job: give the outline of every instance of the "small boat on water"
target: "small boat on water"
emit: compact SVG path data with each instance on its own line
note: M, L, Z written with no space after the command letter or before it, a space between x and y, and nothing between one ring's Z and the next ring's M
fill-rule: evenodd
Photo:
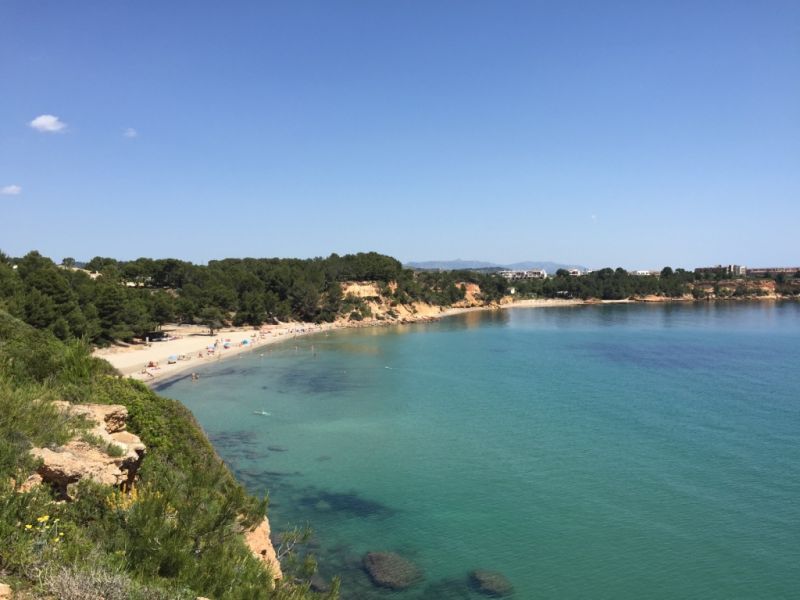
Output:
M271 414L271 413L261 410L263 411L254 411L253 414L264 416L270 416Z

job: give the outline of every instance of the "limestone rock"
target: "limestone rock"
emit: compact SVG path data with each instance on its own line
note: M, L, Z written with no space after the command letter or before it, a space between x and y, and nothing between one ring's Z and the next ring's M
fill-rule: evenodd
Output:
M120 431L109 434L110 438L114 444L120 447L126 453L132 450L135 452L143 452L147 449L139 437L127 431Z
M0 599L4 600L7 599L11 599L13 594L12 589L9 585L4 583L0 583Z
M417 566L397 554L390 552L370 552L363 557L363 565L374 585L395 590L406 589L419 581L422 577L421 572Z
M264 563L276 580L282 579L282 571L273 545L270 539L270 525L266 516L254 530L244 532L245 542L255 556Z
M41 481L52 486L63 499L72 500L70 486L86 478L96 482L125 488L130 487L133 483L146 450L145 446L137 436L126 431L127 408L120 405L102 405L96 404L74 405L64 402L55 402L56 407L63 412L84 417L95 426L90 433L110 445L118 446L123 455L112 457L103 450L81 440L73 439L65 445L55 450L47 448L33 448L30 453L43 462L37 470L37 475ZM23 485L35 485L35 478L31 478Z
M494 597L501 597L510 595L513 591L513 586L501 573L493 571L476 569L470 573L470 582L477 591L486 595Z
M85 442L73 441L56 451L45 448L34 448L30 453L43 461L37 472L44 481L53 486L64 499L71 499L67 492L67 486L87 478L102 484L111 485L120 485L127 479L111 458Z
M20 485L19 492L24 493L29 491L41 484L43 480L41 476L37 473L34 473Z
M128 416L127 407L120 405L88 404L81 405L70 405L69 412L74 415L84 416L90 421L94 421L103 427L109 434L125 430Z

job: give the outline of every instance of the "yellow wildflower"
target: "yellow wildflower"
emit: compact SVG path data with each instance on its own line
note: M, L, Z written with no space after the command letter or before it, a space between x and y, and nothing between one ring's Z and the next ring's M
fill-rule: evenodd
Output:
M25 527L26 530L28 530L32 529L33 526L30 524L26 524Z
M49 519L49 515L44 515L37 518L37 522L42 523L44 523L48 521Z

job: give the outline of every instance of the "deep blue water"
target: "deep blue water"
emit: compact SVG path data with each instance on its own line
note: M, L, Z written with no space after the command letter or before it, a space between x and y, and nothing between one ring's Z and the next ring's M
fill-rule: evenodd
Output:
M291 341L207 367L198 382L183 380L162 386L161 392L181 400L193 411L223 457L252 492L270 494L273 530L309 522L316 533L312 544L324 575L342 574L344 598L480 598L466 586L466 574L475 567L499 570L515 585L515 598L800 598L800 304L757 302L749 303L590 306L470 313L431 324L346 331ZM417 563L426 579L404 593L374 589L359 566L363 553L391 549Z

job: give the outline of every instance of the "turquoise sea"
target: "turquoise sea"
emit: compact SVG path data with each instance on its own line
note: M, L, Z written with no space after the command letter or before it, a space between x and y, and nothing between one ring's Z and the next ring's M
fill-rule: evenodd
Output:
M160 385L160 392L183 401L195 414L224 459L253 493L270 492L273 531L308 522L315 532L312 544L324 576L342 575L344 599L417 599L482 598L467 586L467 573L475 567L500 571L513 583L517 600L541 598L800 598L800 303L751 303L589 306L508 310L460 315L429 324L343 331L297 339L206 367L196 383L185 378ZM360 567L362 554L375 550L393 550L418 564L425 580L402 593L375 589Z

